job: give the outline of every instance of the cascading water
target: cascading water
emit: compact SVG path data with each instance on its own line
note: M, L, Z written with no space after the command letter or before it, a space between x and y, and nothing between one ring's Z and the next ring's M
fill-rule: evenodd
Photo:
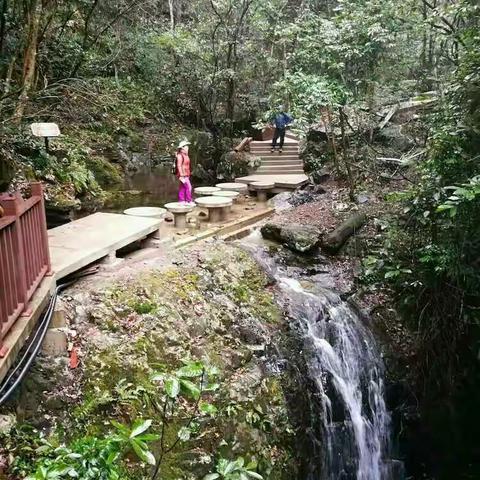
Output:
M401 462L390 460L390 417L384 400L383 363L374 339L357 312L336 293L316 282L302 280L298 270L278 265L264 247L258 247L258 234L242 240L242 245L250 251L276 281L284 300L287 315L302 334L303 352L308 370L308 375L313 382L321 404L321 457L314 461L322 465L309 475L308 480L397 480L403 477Z

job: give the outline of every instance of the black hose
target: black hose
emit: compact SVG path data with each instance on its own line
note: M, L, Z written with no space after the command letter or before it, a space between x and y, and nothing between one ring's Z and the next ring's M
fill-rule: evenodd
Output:
M70 286L82 277L95 273L99 269L97 268L77 275L72 279L61 284L57 285L41 321L28 346L15 367L4 381L0 387L0 406L2 406L22 381L36 357L48 330L55 307L57 298L59 293ZM18 374L15 380L11 383L13 378Z

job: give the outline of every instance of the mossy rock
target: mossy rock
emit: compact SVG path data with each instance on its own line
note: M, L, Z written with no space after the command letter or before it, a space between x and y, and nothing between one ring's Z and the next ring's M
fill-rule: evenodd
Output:
M104 158L99 156L89 156L85 161L86 164L90 171L92 171L99 185L104 188L112 188L121 186L124 182L121 170L118 166L114 165Z
M161 386L151 378L155 371L174 372L188 360L199 360L219 368L220 372L214 381L220 386L204 394L201 400L215 406L215 413L197 413L190 439L177 443L180 430L188 421L188 400L182 399L178 405L179 410L170 418L164 439L167 445L178 445L165 457L161 471L161 479L202 478L212 471L219 455L232 460L241 456L258 462L261 474L271 480L284 480L295 478L297 465L293 453L293 434L288 417L281 375L271 372L267 366L265 356L273 335L279 334L281 313L268 286L270 281L256 263L244 252L231 246L217 245L208 248L203 259L187 261L182 265L167 265L158 270L144 270L128 279L106 284L101 290L92 285L77 292L69 291L71 309L88 308L84 319L76 324L80 336L85 339L86 354L81 363L81 398L67 410L70 418L62 424L62 440L67 442L85 435L101 437L111 430L111 418L129 424L136 418L153 419L152 433L162 432L161 410L164 394ZM144 471L132 464L132 478L147 479ZM66 414L49 410L50 418ZM154 444L151 449L158 455L159 445Z

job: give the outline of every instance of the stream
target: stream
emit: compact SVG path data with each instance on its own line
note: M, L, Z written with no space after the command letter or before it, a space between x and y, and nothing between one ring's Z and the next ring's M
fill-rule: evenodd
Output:
M295 332L299 340L304 363L307 371L302 374L310 379L306 384L312 388L316 405L312 406L311 425L306 426L306 431L310 432L313 456L310 460L306 476L307 480L400 480L404 478L403 463L393 459L391 442L392 432L390 415L385 402L384 365L374 338L361 315L331 288L332 283L326 270L318 269L319 273L310 276L312 265L319 261L320 257L298 257L262 240L260 231L255 231L247 237L239 241L240 246L250 252L277 285L280 299L289 322L290 329Z
M177 198L178 186L178 179L171 173L170 166L166 165L159 165L154 167L144 166L135 173L126 176L124 188L125 192L123 195L119 195L114 204L105 210L116 212L121 212L127 208L143 206L151 206L162 207L166 203L173 201Z

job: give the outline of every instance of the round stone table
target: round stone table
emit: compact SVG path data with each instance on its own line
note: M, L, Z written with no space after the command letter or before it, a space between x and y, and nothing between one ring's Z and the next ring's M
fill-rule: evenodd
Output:
M231 182L229 183L220 183L216 184L216 187L220 188L221 190L232 191L238 192L242 194L247 194L248 192L248 187L246 184Z
M156 218L163 219L167 211L165 208L153 207L136 207L123 210L125 215L133 216L146 217Z
M221 190L222 191L212 193L214 194L211 195L214 196L233 199L232 200L234 204L240 196L240 192L235 191ZM232 209L232 206L228 207L227 207L231 213Z
M221 191L220 190L220 188L211 186L207 186L205 187L198 187L194 189L194 193L198 196L210 196L215 192Z
M208 196L206 197L201 197L195 200L195 203L200 207L208 209L209 219L210 223L215 223L228 218L228 213L229 207L231 207L234 201L230 198L221 197L217 196Z
M257 198L259 202L266 202L267 200L267 192L270 190L274 188L274 184L275 183L258 181L259 182L254 182L250 184L250 187L257 192Z
M168 211L174 215L174 226L181 229L185 229L187 225L186 224L186 214L192 212L194 207L193 205L177 202L173 202L163 205Z

